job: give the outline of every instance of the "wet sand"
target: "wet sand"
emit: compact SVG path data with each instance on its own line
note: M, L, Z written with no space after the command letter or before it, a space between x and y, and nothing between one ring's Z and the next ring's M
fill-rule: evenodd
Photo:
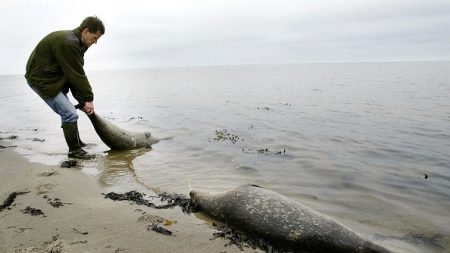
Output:
M84 173L76 168L63 168L28 162L25 158L18 154L11 148L0 148L0 206L9 197L12 192L20 192L10 206L0 211L0 252L255 252L256 250L247 247L242 251L234 245L224 247L228 241L222 238L217 238L212 240L215 229L205 221L197 218L194 214L184 214L179 207L168 209L154 209L144 206L135 205L125 201L114 201L104 198L102 189L98 184L95 178ZM160 222L159 226L171 231L172 235L164 235L148 229L151 224L156 221ZM9 141L0 141L0 145L8 147L15 144ZM28 212L24 210L38 210L42 210L42 215L37 212ZM172 224L164 226L164 221Z

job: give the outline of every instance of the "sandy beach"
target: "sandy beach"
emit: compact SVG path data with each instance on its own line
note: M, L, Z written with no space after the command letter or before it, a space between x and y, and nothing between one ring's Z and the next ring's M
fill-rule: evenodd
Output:
M78 168L64 168L28 162L24 157L14 151L14 141L1 141L0 158L0 206L14 192L19 193L9 207L0 210L0 252L256 252L253 248L246 248L242 251L234 245L224 246L228 241L222 238L213 239L213 233L217 231L207 222L196 217L197 214L184 214L179 207L168 209L154 209L149 207L136 205L127 201L114 201L104 198L102 189L95 178L84 173ZM159 222L159 226L171 231L173 235L164 235L148 229L155 221Z

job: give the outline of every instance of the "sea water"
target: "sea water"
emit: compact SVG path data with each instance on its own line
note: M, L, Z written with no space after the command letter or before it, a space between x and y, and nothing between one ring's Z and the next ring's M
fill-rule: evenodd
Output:
M82 163L81 170L96 178L101 185L117 191L125 191L144 187L154 191L188 194L191 189L210 191L224 191L242 184L256 184L288 196L338 220L376 242L399 252L450 252L450 62L404 62L400 63L362 63L228 66L100 71L88 73L95 95L94 103L96 112L121 128L136 131L150 131L153 136L163 139L151 149L141 149L130 151L110 151L99 139L86 116L81 111L79 123L83 141L96 144L87 148L89 152L98 154L99 159ZM2 138L18 137L10 143L18 146L14 148L32 161L55 164L67 159L67 149L60 126L60 120L28 86L22 76L0 76L0 134Z

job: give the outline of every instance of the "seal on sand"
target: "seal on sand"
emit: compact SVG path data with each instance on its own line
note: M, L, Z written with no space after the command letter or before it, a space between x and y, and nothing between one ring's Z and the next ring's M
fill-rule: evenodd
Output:
M268 240L272 243L296 251L339 253L389 253L389 250L365 240L361 236L335 221L295 201L277 193L254 185L244 185L227 192L216 194L211 194L192 191L190 193L192 203L201 211L207 215L222 222L250 233L254 233Z
M150 132L146 132L142 133L138 132L127 131L116 126L111 123L97 114L89 115L91 121L95 130L101 139L106 145L112 149L117 150L128 150L141 147L149 147L153 144L157 143L159 140L152 137Z

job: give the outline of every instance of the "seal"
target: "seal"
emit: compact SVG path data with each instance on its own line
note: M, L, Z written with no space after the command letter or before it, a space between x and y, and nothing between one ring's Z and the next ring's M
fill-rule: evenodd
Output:
M227 192L215 194L204 193L196 191L190 191L191 201L197 209L212 218L244 231L258 235L275 245L295 251L338 253L387 253L392 252L385 248L363 239L360 235L334 220L289 198L270 190L254 185L244 185Z
M150 132L139 132L127 131L118 127L95 113L94 115L88 115L96 132L102 141L109 147L114 150L128 150L136 148L145 147L151 147L152 144L159 142L159 140L152 137Z

